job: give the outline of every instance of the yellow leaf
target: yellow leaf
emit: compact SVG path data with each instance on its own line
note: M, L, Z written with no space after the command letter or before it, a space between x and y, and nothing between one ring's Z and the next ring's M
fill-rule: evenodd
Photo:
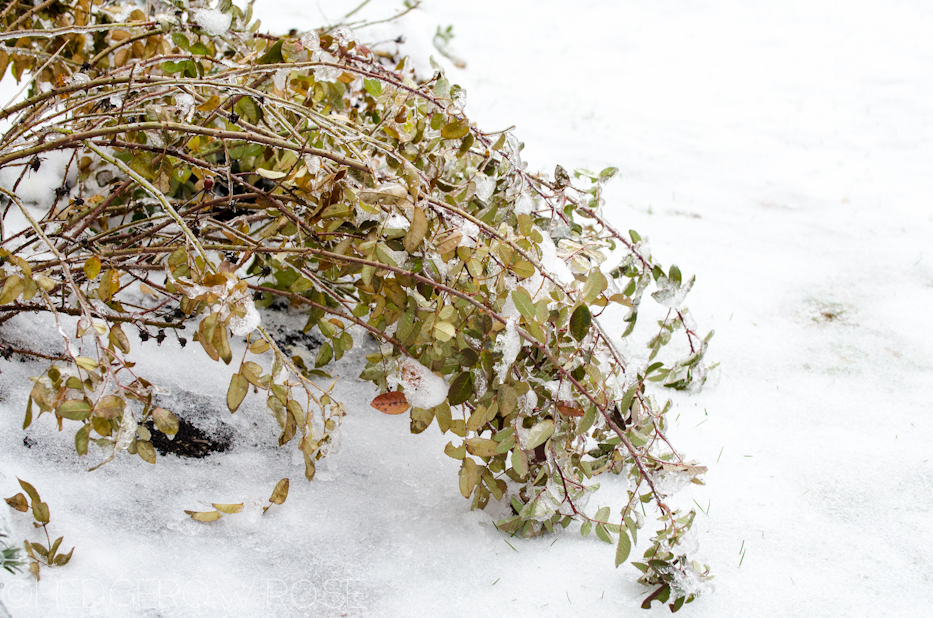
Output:
M259 168L255 170L257 174L263 177L268 179L275 180L283 178L287 175L285 172L270 170L262 168Z
M222 514L218 511L204 512L198 512L185 510L185 513L189 515L193 519L200 522L210 522L215 521L221 518Z
M101 269L101 262L99 258L95 256L93 256L86 261L83 268L86 276L89 280L96 278Z
M231 504L221 504L213 503L212 506L220 512L229 514L233 514L242 512L244 505L243 503Z
M287 497L289 486L289 478L282 478L277 484L270 498L271 503L280 505L284 503Z

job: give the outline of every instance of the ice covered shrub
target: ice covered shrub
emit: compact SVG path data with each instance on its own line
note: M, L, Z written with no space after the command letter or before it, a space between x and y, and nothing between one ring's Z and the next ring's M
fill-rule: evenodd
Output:
M463 114L464 93L437 68L429 79L418 81L405 63L370 52L346 26L285 37L262 35L250 14L224 0L217 9L191 8L185 2L149 2L150 11L105 0L65 0L32 8L14 2L1 15L0 66L28 84L28 98L2 111L0 118L12 123L0 139L0 168L16 169L20 179L39 170L52 151L65 153L68 163L51 208L37 217L17 194L18 181L1 189L5 209L21 212L22 229L2 229L0 324L23 312L50 313L64 338L64 350L32 384L24 425L44 414L73 431L76 451L83 456L94 442L108 461L124 451L155 463L151 429L170 435L179 429L176 416L154 403L152 377L135 373L127 331L138 331L141 339L196 341L208 360L239 364L226 395L232 413L251 391L264 399L281 432L279 443L301 450L310 481L317 461L333 449L345 409L321 382L327 365L355 345L353 332L368 332L381 343L361 374L384 391L372 405L388 413L409 411L413 433L435 424L453 437L445 453L462 462L458 487L477 509L492 499L509 501L513 514L496 524L504 532L528 537L578 522L580 532L616 545L616 565L626 561L647 513L661 521L638 567L654 590L646 602L671 600L674 609L695 596L709 575L689 558L692 515L669 506L668 495L706 470L673 450L665 437L667 405L658 404L647 381L678 389L697 388L705 382L705 345L682 302L692 284L676 266L661 268L638 233L616 231L602 215L602 186L617 170L568 173L558 166L552 178L526 171L520 143L510 132L482 132ZM307 327L325 338L312 367L283 353L262 325L262 309L278 297L308 311ZM659 319L646 348L617 346L597 318L611 310L623 325L622 342L637 338L636 321L646 298ZM619 474L629 483L628 500L616 510L586 511L598 475ZM232 350L245 338L243 358ZM5 355L33 352L5 347Z

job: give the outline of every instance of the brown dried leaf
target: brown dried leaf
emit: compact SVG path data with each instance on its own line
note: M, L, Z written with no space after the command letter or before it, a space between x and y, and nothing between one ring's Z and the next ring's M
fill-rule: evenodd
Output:
M6 499L7 504L11 507L18 511L23 512L28 511L28 503L25 497L22 493L18 493L14 496Z

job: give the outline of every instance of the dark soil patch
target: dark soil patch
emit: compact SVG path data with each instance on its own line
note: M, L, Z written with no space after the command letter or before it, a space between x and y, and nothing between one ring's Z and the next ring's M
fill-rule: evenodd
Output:
M151 442L160 455L173 454L183 457L203 458L215 452L225 452L233 445L229 436L224 435L216 436L209 436L190 423L178 417L179 429L173 439L155 429L151 421L146 424L151 433Z

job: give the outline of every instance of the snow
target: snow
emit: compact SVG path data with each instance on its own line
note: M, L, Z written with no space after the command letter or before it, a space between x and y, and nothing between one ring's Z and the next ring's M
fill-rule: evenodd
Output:
M930 464L933 330L924 316L933 303L930 240L933 236L933 66L933 8L923 0L754 3L720 0L558 2L554 0L454 3L430 0L402 19L416 64L429 70L428 55L447 67L447 77L470 91L470 120L487 131L513 126L529 169L620 167L620 175L605 187L605 212L617 228L639 230L658 258L698 277L686 301L702 329L715 328L709 356L722 364L721 384L695 395L677 396L668 437L677 448L710 468L704 487L690 486L671 501L697 509L698 559L714 567L716 590L679 611L686 618L757 616L922 616L933 593L933 468ZM668 615L667 609L638 610L644 592L632 567L612 568L614 549L571 532L527 540L510 539L491 527L506 507L471 513L457 488L458 463L442 454L448 439L434 428L411 436L406 418L383 415L368 406L376 390L352 377L363 349L354 348L336 369L335 397L347 404L342 450L320 463L316 481L306 484L289 448L278 449L275 423L251 395L233 416L223 403L233 366L204 362L200 346L140 341L128 330L138 370L171 391L174 412L239 439L230 451L192 462L166 455L154 467L126 453L92 474L46 416L23 433L24 388L37 365L0 361L0 490L11 497L18 477L32 482L51 508L51 530L76 551L68 567L44 570L39 586L25 576L0 575L0 598L14 616L305 616L616 615ZM266 29L306 28L342 14L339 6L286 0L255 5ZM259 517L254 509L202 526L183 514L212 502L266 501L279 478L292 477L288 500ZM27 315L0 330L9 341L27 341L53 354L62 349L52 323ZM430 43L438 24L452 24L466 69L455 69ZM607 478L590 502L617 508L624 500L624 488ZM41 204L51 204L51 156L37 176L50 181L31 189ZM360 35L362 43L394 39L389 26L374 26ZM399 3L387 0L366 6L370 14L390 15ZM25 517L13 512L14 532L34 536ZM622 332L621 315L601 318L610 332ZM635 557L647 547L641 534Z

